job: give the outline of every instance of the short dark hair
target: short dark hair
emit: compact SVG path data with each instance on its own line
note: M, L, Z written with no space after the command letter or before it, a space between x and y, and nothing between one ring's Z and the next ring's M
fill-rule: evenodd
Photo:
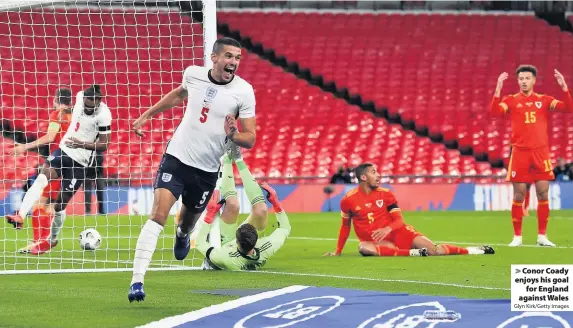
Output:
M254 226L250 224L246 223L238 228L236 232L236 238L240 251L244 253L245 255L252 250L255 246L258 239L258 234Z
M520 65L516 70L516 75L519 75L519 73L524 72L530 72L535 78L537 75L537 69L535 66L531 65Z
M228 37L223 37L216 40L213 46L213 53L219 54L223 49L225 45L241 48L242 47L240 43L235 39Z
M72 101L72 94L70 89L66 88L61 88L56 91L56 95L55 95L57 103L59 104L66 105L70 106Z
M359 182L361 181L361 175L365 174L365 172L368 168L373 166L373 164L371 163L362 163L356 167L354 171L355 173L356 178L360 181Z
M99 85L95 84L94 84L84 91L84 95L82 95L86 98L88 98L94 101L102 98L102 95L101 90Z

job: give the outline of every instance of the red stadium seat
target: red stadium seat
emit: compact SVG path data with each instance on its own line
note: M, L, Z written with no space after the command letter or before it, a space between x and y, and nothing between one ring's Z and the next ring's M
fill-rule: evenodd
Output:
M18 187L30 176L36 173L36 167L40 162L40 157L37 153L31 152L26 152L25 154L17 156L9 155L10 150L14 144L13 140L2 137L0 137L0 153L3 154L0 158L0 184L6 184L7 187Z
M491 122L486 114L491 83L502 68L500 59L493 63L482 55L492 48L491 44L506 44L498 29L507 29L503 35L539 22L531 17L501 17L499 25L492 24L489 18L466 16L444 16L443 21L423 14L413 21L410 16L390 15L240 14L220 13L221 20L259 41L331 80L417 121L460 141L496 155L506 155L507 128L505 122ZM1 56L12 60L2 62L2 106L1 117L11 121L16 129L35 135L42 134L45 130L54 91L60 86L69 85L74 93L93 83L101 83L114 117L112 144L106 155L106 174L149 184L167 143L183 114L182 106L166 112L147 126L148 134L141 140L129 130L133 120L173 88L180 84L184 68L202 55L202 39L188 17L170 13L112 12L101 14L67 10L67 26L57 25L37 32L32 21L55 22L57 15L34 12L30 15L19 15L13 12L0 12L0 26L8 28L11 34L0 34L0 43L11 47L0 47ZM257 96L258 140L254 150L244 152L254 175L275 177L280 182L290 182L282 177L309 176L329 177L338 165L355 165L363 161L378 163L382 174L429 175L492 172L488 163L476 163L474 158L465 156L364 112L251 54L245 54L239 74L253 84ZM534 56L547 55L550 49L564 62L567 42L562 40L552 45L541 43ZM572 123L552 124L553 131L571 136L556 141L566 140L570 152L573 129ZM3 179L23 179L26 174L4 169ZM450 37L450 45L441 39L424 37L425 33L441 33ZM546 33L535 34L535 41L554 35L554 30L544 26ZM470 27L483 26L488 38L477 37ZM4 163L3 167L34 167L32 163ZM499 54L517 61L521 57L496 50ZM103 28L91 28L90 23L103 24ZM318 24L328 24L329 29L318 28ZM58 51L58 48L75 49L79 51ZM169 26L154 24L171 21ZM420 177L415 182L430 181Z
M248 13L218 12L218 20L247 36L282 55L341 87L347 87L352 94L361 94L365 100L373 100L379 106L386 106L434 132L443 133L446 139L459 141L462 146L473 146L477 152L487 152L493 160L507 155L510 145L505 142L509 128L509 122L490 118L488 110L497 77L503 71L512 72L520 63L536 64L540 73L535 90L560 97L561 92L553 77L553 68L559 68L569 79L573 78L573 67L570 63L573 53L573 36L532 16L513 15L509 16L450 14L390 14L386 13L366 14L299 13L285 12ZM569 154L565 148L573 136L568 132L553 140L555 158ZM571 120L563 120L563 114L551 115L550 129L567 127ZM515 83L508 81L504 93L518 93Z

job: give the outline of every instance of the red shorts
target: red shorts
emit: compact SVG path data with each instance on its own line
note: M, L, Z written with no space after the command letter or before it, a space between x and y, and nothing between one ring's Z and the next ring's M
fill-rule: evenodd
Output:
M544 148L532 149L524 149L512 148L510 159L508 167L508 171L506 180L511 182L530 183L537 181L550 181L555 179L553 172L549 147L542 147Z
M60 191L61 183L61 179L55 179L51 181L47 184L49 185L44 188L42 196L45 197L50 198L48 199L54 201L57 199L59 191Z
M410 225L405 225L398 229L391 232L385 239L385 240L393 243L397 248L402 249L411 249L414 239L419 236L423 236L424 235L417 231Z

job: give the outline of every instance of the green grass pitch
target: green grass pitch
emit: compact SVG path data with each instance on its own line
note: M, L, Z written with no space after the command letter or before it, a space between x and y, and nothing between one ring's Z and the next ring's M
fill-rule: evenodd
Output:
M469 245L485 243L495 246L496 254L491 256L458 256L417 258L392 258L362 257L357 254L357 242L352 235L341 257L322 257L324 253L335 249L340 220L338 213L303 214L289 214L292 226L291 238L260 272L151 271L147 273L145 283L147 295L146 302L130 304L126 299L132 272L118 272L0 275L0 327L132 327L165 317L187 312L233 299L229 297L192 293L193 290L232 288L277 288L297 284L431 295L446 295L467 298L510 298L510 264L573 264L573 211L552 211L548 232L548 237L560 247L551 249L535 247L537 228L536 212L524 220L524 248L510 248L505 246L512 238L512 227L508 212L417 212L405 213L405 220L434 241ZM119 266L128 270L132 264L133 249L144 218L137 216L123 216L111 215L106 217L68 217L63 233L64 239L51 253L38 257L16 254L15 250L26 245L32 229L17 231L4 226L0 233L1 269L13 270L60 268L113 268ZM169 227L160 241L154 259L154 267L178 265L171 254L173 228ZM76 237L85 228L94 226L104 237L103 247L95 252L82 252ZM200 265L198 260L185 260L186 265ZM274 216L270 215L269 232L274 224Z

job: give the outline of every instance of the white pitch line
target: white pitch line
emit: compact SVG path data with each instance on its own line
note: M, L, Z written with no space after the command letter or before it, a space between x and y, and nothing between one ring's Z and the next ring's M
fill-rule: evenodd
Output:
M0 271L0 275L11 275L34 274L58 274L81 273L107 273L126 272L130 272L134 269L130 268L97 268L95 269L40 269L20 270L4 271ZM162 267L158 268L154 267L150 267L147 271L176 271L203 270L199 267Z
M13 254L7 254L3 257L8 258L28 259L31 261L25 262L11 263L11 265L48 265L51 261L54 265L58 265L62 263L69 264L82 264L105 263L128 264L132 264L134 260L108 260L86 259L77 258L59 257L34 257L23 255ZM160 268L171 268L175 269L180 268L183 270L187 270L189 268L197 268L195 267L179 265L174 265L162 263L155 263L159 261L151 262L152 267L159 269ZM58 260L63 262L55 262ZM132 270L132 267L127 269ZM197 258L198 261L202 259Z
M557 216L551 216L550 219L552 220L556 219L561 220L573 220L573 217Z
M435 241L435 243L442 244L450 244L473 245L486 245L500 247L509 247L508 244L504 244L483 242L472 242L450 241ZM337 238L328 238L312 237L292 236L287 239L300 240L325 241L337 241ZM556 249L573 249L573 246L565 246L547 247L543 247L531 244L527 244L520 247L533 248ZM348 241L358 242L358 239L349 238Z
M461 284L426 281L395 279L370 278L366 277L346 276L309 273L284 272L274 271L268 271L263 270L259 271L239 271L242 272L252 273L269 274L283 275L294 276L301 276L314 277L351 280L357 280L378 282L401 283L405 283L427 285L433 285L453 287L461 288L474 289L499 290L506 291L510 291L510 288L468 285Z
M426 285L432 285L471 289L479 289L494 290L509 291L509 288L469 285L429 281L408 280L398 279L390 279L374 278L351 276L306 273L270 271L266 271L239 271L237 272L250 273L271 274L279 275L298 276L315 277L336 279L380 282L395 283L404 283ZM39 270L35 269L27 270L0 271L0 275L12 274L35 273L66 273L89 272L108 272L131 271L133 268L105 268L83 269L66 269L57 268L50 270ZM150 267L148 271L168 271L201 270L201 267L173 266L163 266L161 267ZM78 259L62 258L62 260L68 260L72 263ZM92 261L96 262L100 261Z
M115 263L132 264L134 260L104 260L81 258L55 257L36 257L21 255L13 254L15 255L7 254L3 256L6 258L11 258L26 259L31 260L26 264L33 264L37 261L46 261L55 262L58 260L69 262L95 263ZM24 264L25 263L19 262L15 264ZM43 265L46 263L40 263Z
M500 247L509 247L508 244L487 243L466 242L444 241L436 241L436 243L447 244L454 244L459 243L457 244L476 245L486 245ZM573 249L573 246L560 246L550 247L540 246L533 244L525 244L520 247L529 248L533 248L554 249Z

